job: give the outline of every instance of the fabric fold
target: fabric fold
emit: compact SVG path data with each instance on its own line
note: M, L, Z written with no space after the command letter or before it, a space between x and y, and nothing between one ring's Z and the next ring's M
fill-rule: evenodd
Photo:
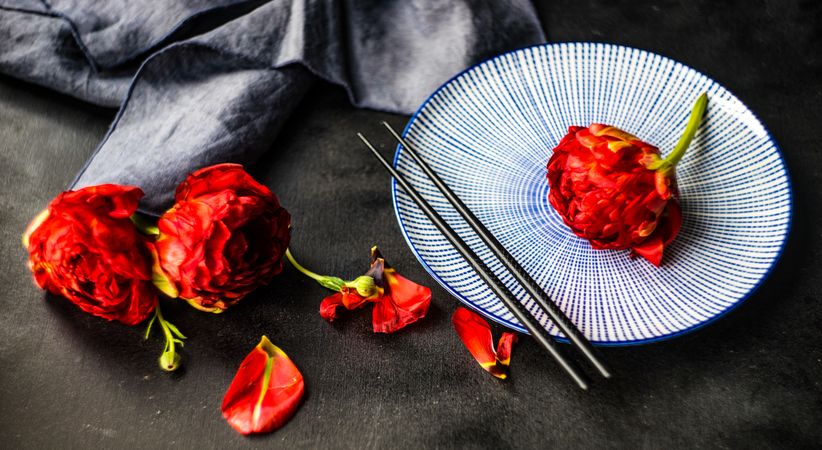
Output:
M171 204L174 188L187 174L200 167L221 162L251 164L270 147L283 124L316 78L344 87L354 105L397 113L410 114L431 92L456 73L495 54L544 41L539 22L529 2L522 0L487 2L475 0L409 2L404 0L268 0L170 0L158 8L153 0L125 0L105 2L90 0L0 0L0 72L54 89L92 103L120 109L108 133L73 183L74 188L107 182L138 185L146 192L140 211L157 215Z

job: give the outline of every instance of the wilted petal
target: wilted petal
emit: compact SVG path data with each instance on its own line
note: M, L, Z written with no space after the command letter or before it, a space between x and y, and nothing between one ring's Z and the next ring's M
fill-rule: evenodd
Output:
M660 222L656 229L646 240L639 244L632 247L632 252L643 257L657 267L661 265L665 246L669 245L679 232L682 220L680 205L676 202L669 202Z
M517 342L517 334L510 332L503 332L498 343L497 348L496 357L499 363L507 367L510 363L511 355L513 344Z
M354 291L344 288L343 290L327 297L320 303L320 314L323 319L330 321L332 321L337 318L337 310L339 307L343 307L349 310L357 309L365 305L367 299L359 295Z
M392 268L386 267L383 272L383 279L386 285L384 294L375 304L372 315L373 332L393 333L422 318L426 315L431 302L431 289L417 284L401 276Z
M480 365L487 371L498 378L503 379L507 378L507 368L510 363L512 346L516 341L516 334L505 332L500 339L497 352L493 348L491 329L486 320L466 308L459 307L452 317L452 322L461 340Z
M338 292L323 299L320 304L319 311L322 318L329 321L332 321L337 318L337 308L342 306L342 292Z
M271 343L265 335L261 341L242 362L224 398L221 409L224 417L235 430L244 435L270 432L283 426L296 412L304 393L304 380L298 369L283 351Z

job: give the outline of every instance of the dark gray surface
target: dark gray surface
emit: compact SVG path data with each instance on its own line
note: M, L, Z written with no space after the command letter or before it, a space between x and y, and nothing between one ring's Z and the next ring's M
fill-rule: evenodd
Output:
M31 283L19 237L26 223L73 177L106 129L113 114L7 78L0 78L0 249L3 263L0 326L0 436L4 447L203 447L385 448L452 447L809 447L822 445L822 311L818 260L822 255L821 218L822 155L817 134L822 111L820 2L694 2L681 7L667 2L617 7L608 3L584 5L568 0L541 5L540 14L551 41L590 40L625 44L661 53L696 68L724 84L758 114L780 144L790 169L795 197L794 227L785 255L767 282L745 304L710 327L672 341L644 346L602 351L618 377L580 393L528 338L514 349L511 378L501 383L477 368L452 330L449 318L458 303L428 277L404 243L391 209L388 179L352 135L363 131L388 154L389 140L379 125L380 119L402 128L407 118L354 109L341 91L321 86L311 91L255 172L277 193L294 218L293 249L306 265L323 272L351 277L366 268L370 244L379 244L387 258L408 277L433 287L433 307L425 320L394 336L372 335L368 312L356 313L330 326L318 316L317 306L325 291L290 270L227 314L213 316L167 302L167 316L188 334L184 371L168 376L154 366L162 344L158 339L141 341L142 327L131 328L87 316L63 300L46 296ZM264 333L292 357L307 379L306 402L288 425L271 435L248 439L235 434L222 419L218 407L237 365Z

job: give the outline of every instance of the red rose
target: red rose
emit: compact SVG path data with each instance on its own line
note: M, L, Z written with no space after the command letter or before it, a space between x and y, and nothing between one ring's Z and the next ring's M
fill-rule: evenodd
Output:
M577 236L587 239L595 249L632 249L658 266L661 260L663 247L673 239L679 230L681 219L673 171L656 171L648 168L646 164L660 158L658 149L619 129L601 124L594 124L587 128L572 126L556 148L548 164L549 202ZM651 252L644 252L648 240L656 244Z
M143 192L139 188L106 184L62 193L28 226L23 238L23 243L29 253L29 265L39 286L55 294L63 296L90 314L131 325L141 322L152 312L157 302L156 291L151 282L151 261L148 240L138 233L130 219Z
M155 269L159 288L172 297L180 296L198 309L214 312L220 312L237 302L256 288L267 283L282 270L282 258L290 240L290 215L279 203L277 197L266 187L257 182L237 164L220 164L195 171L177 188L175 205L160 218L158 223L159 233L156 244L160 264Z

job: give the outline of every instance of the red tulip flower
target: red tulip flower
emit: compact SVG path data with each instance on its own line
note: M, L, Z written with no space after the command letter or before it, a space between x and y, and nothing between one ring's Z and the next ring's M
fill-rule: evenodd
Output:
M638 254L657 266L661 264L664 250L678 234L682 222L675 177L675 166L684 154L692 139L707 105L707 96L703 93L696 102L686 129L676 147L666 159L662 159L657 148L618 128L600 124L593 124L586 128L573 126L556 147L548 163L549 202L576 235L588 240L595 249L631 250L632 254Z
M155 280L158 287L169 296L185 299L194 307L208 312L220 312L237 302L256 288L267 283L282 270L282 259L290 238L290 215L279 203L277 197L265 186L257 182L237 164L220 164L195 171L176 190L176 204L159 219L156 245L159 263L155 268Z
M85 312L110 320L116 320L128 325L134 325L146 319L157 303L157 294L151 282L150 241L138 232L130 219L143 193L138 187L104 184L61 193L49 205L28 227L23 238L23 243L29 253L29 266L38 285L54 294L65 297Z
M280 348L271 343L267 337L263 336L260 342L243 360L235 376L224 397L221 409L224 417L235 430L244 435L270 432L283 426L295 413L299 406L304 393L304 381L302 375L294 364Z
M338 317L338 309L343 308L349 310L359 309L370 303L375 304L372 313L372 324L374 333L393 333L419 320L425 316L430 305L431 297L430 289L415 283L398 274L396 270L387 264L377 248L373 247L371 251L371 267L365 274L352 281L346 282L340 278L319 275L306 269L296 261L288 250L286 256L294 267L323 286L337 292L323 299L320 305L320 316L331 322Z

